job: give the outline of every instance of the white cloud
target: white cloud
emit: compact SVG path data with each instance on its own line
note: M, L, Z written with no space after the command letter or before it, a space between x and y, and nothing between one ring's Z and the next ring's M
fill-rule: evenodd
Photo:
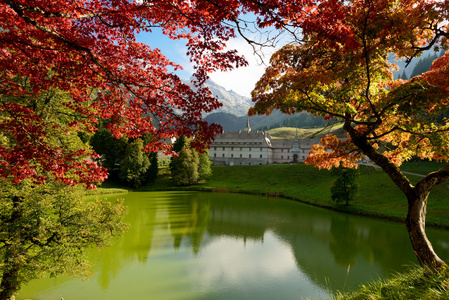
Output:
M261 61L259 57L255 54L252 47L242 38L236 38L228 42L227 45L229 49L236 49L239 53L245 57L249 64L249 67L241 67L231 71L225 72L216 72L209 75L213 81L229 90L232 90L248 98L256 83L263 74L266 67ZM265 63L268 64L271 54L276 50L273 48L264 48L263 52L264 56L263 58Z
M269 231L264 234L263 242L249 239L245 243L240 239L234 239L227 237L223 237L214 241L205 248L202 249L201 256L208 264L199 264L191 271L198 276L202 276L200 281L204 288L225 282L232 285L240 285L244 283L255 283L263 278L269 281L275 279L283 278L297 274L297 268L295 259L290 245L285 244L277 238L275 234Z

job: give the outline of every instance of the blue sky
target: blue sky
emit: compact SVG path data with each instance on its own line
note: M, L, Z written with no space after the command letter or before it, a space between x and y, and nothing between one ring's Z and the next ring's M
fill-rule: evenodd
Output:
M250 94L256 82L263 74L265 67L253 53L253 49L241 38L237 38L228 42L228 48L232 49L236 49L249 61L249 66L244 68L239 68L229 72L217 72L210 74L211 79L218 84L224 87L228 90L232 90L243 96L250 97ZM152 48L159 48L164 55L172 61L182 66L185 70L177 73L182 78L188 79L193 72L193 68L186 54L185 40L171 40L165 36L157 29L150 33L140 33L136 39L140 42L148 44ZM264 61L268 62L273 49L266 50Z

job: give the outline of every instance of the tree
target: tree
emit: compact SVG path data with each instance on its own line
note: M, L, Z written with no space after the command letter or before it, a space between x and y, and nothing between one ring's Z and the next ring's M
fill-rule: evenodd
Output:
M205 180L211 177L212 173L211 164L212 166L212 161L210 160L208 151L206 151L202 153L199 153L198 172L199 176L199 180Z
M449 53L435 60L429 71L408 81L393 79L391 69L395 67L387 62L390 53L410 59L435 46L448 48L448 1L403 0L398 2L383 0L327 1L316 1L302 1L300 6L294 7L293 3L276 11L271 23L291 31L295 28L301 29L302 37L295 42L286 45L272 56L270 64L252 92L253 99L256 103L250 113L268 114L274 109L279 109L285 113L293 113L305 110L321 117L340 119L348 136L348 140L340 140L330 134L321 140L321 145L314 146L306 162L321 168L330 168L334 166L357 167L357 161L365 157L380 166L407 198L408 210L405 222L414 251L421 265L437 269L446 265L434 251L425 233L426 201L432 188L449 179L449 165L427 175L414 185L399 168L402 162L414 157L449 162L449 124L447 118L437 122L433 119L444 111L449 103Z
M196 148L191 147L192 142L193 141L182 136L176 140L172 148L178 155L171 158L170 169L173 179L177 185L190 185L198 183L199 181L208 179L212 175L212 171L211 167L212 163L209 157L208 151L199 152Z
M35 185L29 180L24 180L18 184L14 184L9 180L2 178L0 188L0 265L1 269L0 278L0 299L9 299L20 287L24 283L47 274L54 276L61 274L68 274L80 277L89 277L89 266L85 256L85 250L92 246L107 246L115 236L119 236L127 227L122 221L125 211L124 207L121 203L113 204L107 201L85 201L79 188L67 186L61 183L52 180L43 185Z
M186 144L186 137L183 135L176 139L172 147L172 151L177 153L181 151L182 149Z
M337 202L337 203L341 202L345 202L345 205L349 205L349 202L354 200L358 190L358 185L356 181L359 175L359 171L357 169L345 168L337 168L336 171L338 178L333 181L331 188L331 196L332 200Z
M233 29L220 22L231 19L230 10L210 14L213 5L200 1L174 3L163 1L103 1L99 0L79 1L57 0L53 1L5 0L0 2L0 176L15 191L29 183L36 192L48 185L54 190L47 195L60 195L55 182L60 182L68 186L85 185L88 189L107 178L107 171L95 162L97 155L78 138L78 134L93 133L97 129L95 125L104 120L113 137L139 138L144 133L151 133L151 143L145 146L145 151L169 150L170 146L164 142L168 138L184 135L195 136L194 146L205 147L219 130L218 126L202 121L202 112L209 112L221 105L203 85L207 78L207 74L216 70L227 70L247 64L234 50L225 50L225 42L236 34ZM136 33L158 30L171 39L185 39L188 55L195 68L194 80L195 90L183 83L173 72L182 67L170 61L157 49L136 41ZM16 276L13 283L7 275L12 271L20 274L23 270L6 269L8 261L3 261L0 268L3 275L1 300L13 294L28 277ZM1 227L9 225L4 240L12 239L27 227L13 214L2 221ZM94 209L95 215L79 214L79 233L83 233L83 222L101 222L101 209ZM23 210L30 209L35 200L46 201L30 191L23 200ZM65 246L83 249L86 245L80 240L61 240L61 250ZM30 241L43 247L52 245L55 238L41 236ZM2 205L17 203L7 197L1 199ZM121 215L111 210L110 217ZM41 216L46 216L44 210L38 210ZM50 264L49 257L41 256ZM86 239L94 243L99 239ZM238 6L231 9L237 13ZM4 259L10 257L6 251ZM5 243L2 249L9 249ZM12 268L21 266L14 264Z
M150 165L146 174L146 182L153 182L157 178L159 170L158 155L158 153L156 152L151 152L149 155Z
M421 57L416 64L410 76L412 78L418 75L420 75L430 70L432 63L436 58L440 57L439 53L432 53L434 54L430 54L425 57Z
M176 184L182 186L191 185L197 183L199 179L198 166L199 162L199 158L198 153L195 149L191 149L190 147L184 146L179 152L177 156L173 157L170 164L170 168L171 174L173 179Z
M94 150L99 156L98 160L101 166L105 167L108 171L108 178L117 178L119 174L120 168L120 161L124 158L126 149L128 145L129 139L126 137L117 138L113 137L110 131L104 128L99 128L95 133L90 140L90 144Z
M19 172L6 173L0 180L0 300L8 299L19 289L21 285L46 273L53 277L61 273L84 276L88 274L88 265L84 256L85 250L91 246L106 246L113 236L119 236L126 226L122 221L124 214L124 207L121 203L113 204L106 201L88 202L81 194L81 183L89 186L106 177L105 170L99 167L91 160L95 156L87 145L80 139L80 133L86 133L86 127L81 123L77 126L70 126L72 122L82 121L83 116L64 104L71 100L67 93L53 88L34 96L22 96L0 95L0 99L13 105L25 107L22 114L12 116L4 111L0 112L0 127L11 129L16 122L20 124L25 114L34 115L33 126L40 126L46 130L36 128L37 133L43 134L34 136L39 153L27 153L33 146L20 141L30 137L22 134L35 134L35 132L21 132L5 130L0 133L1 146L22 153L22 157L15 157L17 164L21 164L31 172L28 179ZM53 164L45 165L40 158L46 155L52 155ZM27 80L21 80L22 89L31 89ZM71 158L63 163L62 156L69 153ZM25 148L19 149L18 144ZM0 172L6 169L0 167ZM58 148L62 150L52 152Z
M150 166L150 161L147 154L142 151L144 147L143 142L140 138L138 138L127 145L127 147L123 158L120 162L120 167L119 178L126 183L131 186L136 187L140 186L147 181L147 172Z
M164 142L166 137L195 136L194 146L206 147L215 134L219 132L219 126L203 122L201 113L218 108L220 104L207 88L201 87L207 78L207 74L216 70L227 70L247 64L234 50L225 50L225 42L236 34L233 29L221 24L222 20L229 19L229 11L211 14L210 5L202 2L182 2L174 4L163 1L60 1L45 2L6 0L0 3L0 43L1 47L0 64L0 80L1 94L7 96L31 96L54 89L67 92L71 98L64 104L84 117L69 126L88 126L90 131L95 131L94 125L101 119L108 119L107 127L115 137L136 138L148 131L153 138L152 143L146 146L146 151L167 150L171 147ZM40 139L49 129L43 126L39 115L33 114L26 104L15 104L2 97L0 110L11 117L11 121L2 126L2 130L20 137L15 148L0 147L2 166L0 176L5 177L11 175L20 178L35 178L36 174L27 166L29 159L17 162L17 157L29 157L34 152L33 160L38 160L46 171L56 174L64 173L66 163L70 161L75 153L64 152L62 148L54 148ZM194 91L171 71L183 68L169 60L157 49L136 41L136 33L158 30L173 40L185 39L188 55L194 65ZM26 80L29 84L30 89L24 89L22 83ZM94 173L93 169L83 174L90 177ZM53 161L55 155L60 155L61 160Z

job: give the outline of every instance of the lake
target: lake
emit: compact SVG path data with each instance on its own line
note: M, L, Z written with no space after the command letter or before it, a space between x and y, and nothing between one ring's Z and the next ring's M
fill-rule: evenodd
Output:
M22 289L16 299L63 300L171 299L329 299L330 293L340 290L350 291L374 279L386 277L393 272L405 270L407 266L417 264L404 224L339 213L283 199L239 194L184 192L132 192L122 195L113 195L108 198L124 198L129 211L126 220L131 224L130 229L109 248L93 249L88 253L93 263L93 276L87 281L66 277L48 278L32 281ZM428 229L428 235L438 254L446 261L449 257L449 231Z

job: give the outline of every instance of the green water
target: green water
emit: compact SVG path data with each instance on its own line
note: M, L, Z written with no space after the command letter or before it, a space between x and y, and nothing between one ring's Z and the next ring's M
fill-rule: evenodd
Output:
M110 248L92 250L89 254L93 263L91 279L85 282L78 279L64 277L36 280L23 287L17 299L65 300L142 299L301 299L329 299L329 291L355 289L358 285L380 277L384 278L393 272L404 270L404 266L416 263L404 225L343 214L305 205L292 201L248 195L231 194L172 192L147 192L122 195L129 210L127 220L131 225L129 231ZM428 234L438 254L444 259L449 259L449 235L447 231L429 230Z

